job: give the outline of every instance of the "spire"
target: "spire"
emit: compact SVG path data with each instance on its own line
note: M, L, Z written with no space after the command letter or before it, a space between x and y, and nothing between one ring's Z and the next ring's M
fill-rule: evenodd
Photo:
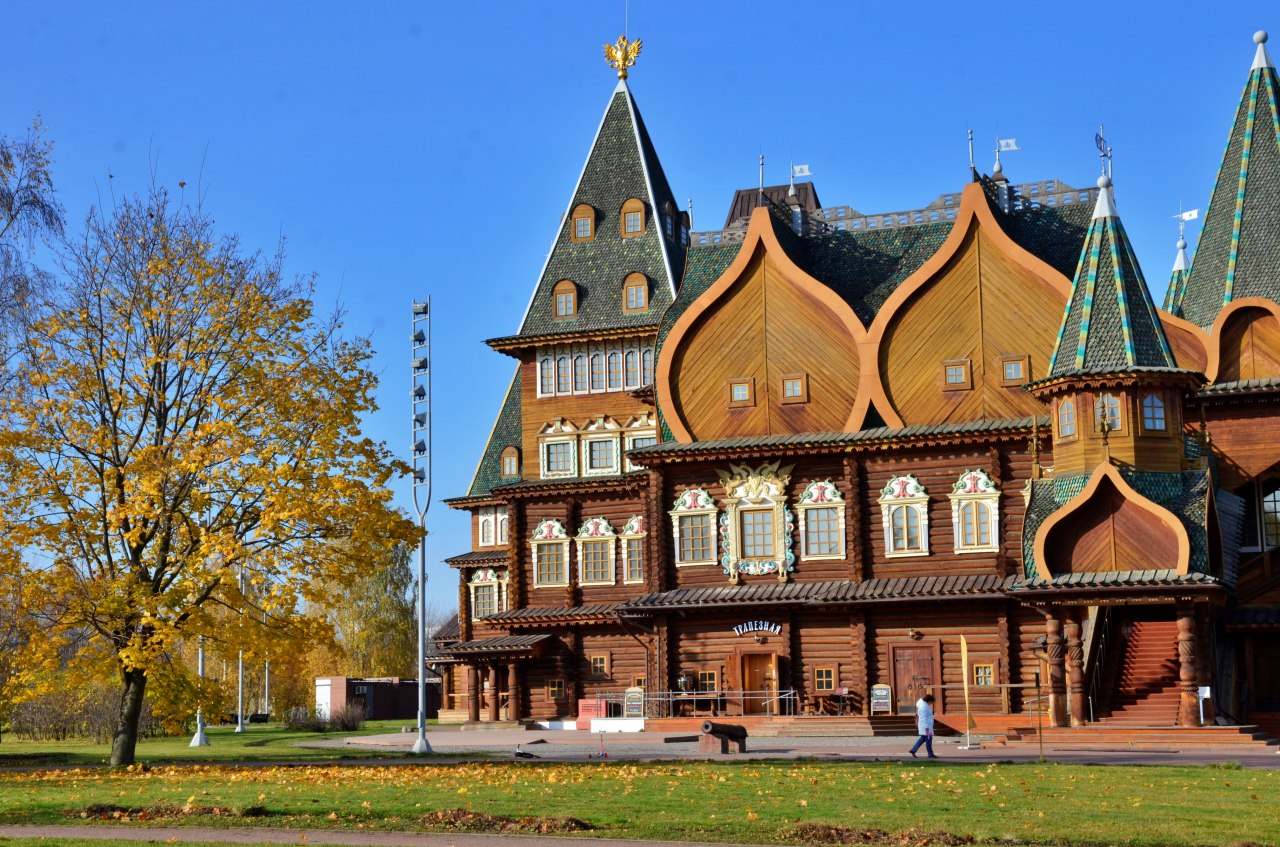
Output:
M1190 264L1186 252L1187 243L1184 237L1180 234L1176 247L1177 251L1171 274L1163 309L1178 317L1182 317L1180 303L1184 294Z
M1206 328L1212 325L1221 309L1235 299L1256 296L1280 301L1280 108L1280 78L1265 46L1267 34L1261 31L1254 35L1257 51L1235 116L1187 281L1174 309L1194 323Z
M1097 180L1100 192L1086 237L1049 371L1050 378L1084 372L1095 374L1122 373L1136 368L1177 367L1141 271L1115 207L1110 178L1104 174Z

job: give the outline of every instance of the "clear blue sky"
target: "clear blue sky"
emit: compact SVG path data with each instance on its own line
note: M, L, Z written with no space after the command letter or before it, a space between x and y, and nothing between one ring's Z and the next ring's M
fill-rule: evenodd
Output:
M91 204L146 189L152 171L163 186L203 183L207 204L221 227L264 249L287 236L291 271L318 273L321 303L344 302L351 334L372 335L383 383L369 433L398 447L409 443L409 302L429 292L435 304L435 501L429 519L430 593L442 607L456 602L456 575L439 561L469 548L467 520L438 501L464 493L514 365L481 341L515 331L615 80L600 52L624 27L624 0L560 0L554 3L24 3L8 9L0 131L17 135L40 112L57 144L54 176L73 228ZM989 171L996 131L1025 148L1004 158L1006 174L1015 182L1054 178L1087 188L1099 173L1092 134L1102 120L1114 149L1118 207L1158 301L1173 259L1178 206L1205 206L1253 55L1253 31L1270 28L1280 56L1280 16L1259 3L908 3L662 2L631 0L629 29L645 45L630 82L676 195L694 200L695 229L719 228L734 189L756 184L758 154L765 154L768 181L784 182L788 158L811 164L822 202L871 212L913 209L964 185L967 127L979 138L979 166ZM411 509L406 485L398 502Z

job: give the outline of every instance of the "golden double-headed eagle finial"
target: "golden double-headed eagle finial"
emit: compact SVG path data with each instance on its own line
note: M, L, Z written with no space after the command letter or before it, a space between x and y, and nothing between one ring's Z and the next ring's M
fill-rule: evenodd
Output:
M608 65L616 69L620 80L625 80L628 76L628 68L634 65L637 57L641 50L642 44L641 40L629 41L625 35L620 35L615 44L605 44L603 49Z

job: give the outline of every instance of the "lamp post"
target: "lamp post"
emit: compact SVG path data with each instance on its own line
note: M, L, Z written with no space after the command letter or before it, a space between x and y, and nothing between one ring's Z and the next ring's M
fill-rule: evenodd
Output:
M238 689L237 724L234 733L241 733L245 732L244 719L244 670L243 647L238 650ZM241 601L242 605L240 613L243 617L243 597L245 590L245 571L242 564L239 574L239 585L242 597Z
M209 742L205 732L202 711L202 706L198 701L196 717L196 729L189 746L196 747L209 746ZM198 639L198 677L200 681L201 700L203 696L204 666L204 636L200 635Z
M411 457L413 469L412 486L413 499L422 532L419 543L417 586L418 645L417 658L418 707L417 720L417 737L410 751L418 755L432 752L426 737L426 717L427 705L425 671L426 655L426 516L430 505L431 483L431 434L430 301L430 296L425 301L412 303L412 394L413 408Z

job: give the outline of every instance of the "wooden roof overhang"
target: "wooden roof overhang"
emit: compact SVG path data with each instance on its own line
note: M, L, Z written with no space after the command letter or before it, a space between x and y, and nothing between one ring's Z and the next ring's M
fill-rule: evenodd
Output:
M506 610L484 618L482 623L503 625L509 628L519 628L523 629L547 626L594 624L616 624L618 603L608 603L566 607L530 607Z
M1280 394L1280 376L1269 378L1258 378L1212 383L1201 388L1191 399L1194 404L1242 403L1257 400L1273 401L1276 394Z
M1224 621L1226 629L1230 631L1280 631L1280 608L1274 607L1268 608L1241 608L1234 610L1226 616Z
M1228 594L1225 586L1216 577L1196 572L1180 574L1171 569L1156 570L1085 572L1060 575L1047 580L1037 579L1024 580L1010 587L1007 594L1025 605L1040 606L1123 605L1168 604L1188 601L1209 602L1219 606L1226 601Z
M452 645L444 651L456 659L489 659L531 657L545 655L552 646L559 641L549 633L508 635L464 642Z
M528 499L550 494L560 496L595 493L603 491L613 491L636 492L647 480L647 474L642 471L602 477L580 477L553 479L529 479L500 486L494 489L495 493L500 493L509 500Z
M901 427L881 427L853 432L827 432L732 438L685 443L666 442L629 451L627 455L634 463L646 466L699 461L735 460L776 455L789 457L838 453L875 452L890 444L899 447L934 447L1026 439L1034 424L1038 429L1051 426L1047 417L1006 420L993 420L951 424L938 424Z
M1165 384L1184 387L1188 389L1197 388L1205 383L1206 379L1200 372L1186 369L1151 366L1132 366L1121 373L1113 370L1099 371L1079 370L1030 383L1024 387L1027 391L1043 401L1063 393L1085 389L1125 388L1140 385Z
M479 507L504 505L506 501L492 495L479 495L475 496L463 496L452 498L447 498L442 501L448 507L461 510L468 510Z
M469 552L444 559L451 568L459 569L463 568L489 566L509 566L509 554L507 549L501 549Z
M523 351L550 344L568 344L587 341L602 341L637 337L656 336L659 328L656 324L630 327L606 328L584 331L569 331L538 335L508 336L489 339L484 342L494 350L518 358Z

